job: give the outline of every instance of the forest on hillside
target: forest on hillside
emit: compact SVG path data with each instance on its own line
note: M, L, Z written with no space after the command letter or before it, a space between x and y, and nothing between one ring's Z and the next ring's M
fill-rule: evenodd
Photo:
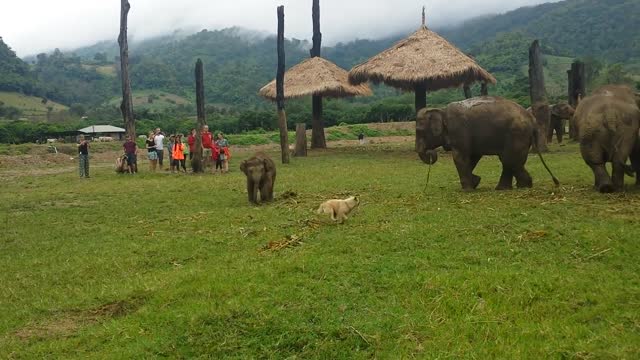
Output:
M536 38L541 39L547 63L548 91L553 101L563 100L566 78L565 70L576 57L587 63L588 78L591 88L606 83L638 84L637 70L640 63L640 41L637 32L628 31L640 9L640 2L619 0L603 2L580 0L570 0L520 9L498 16L485 17L470 21L455 29L443 29L440 33L475 58L479 64L495 75L500 82L490 93L511 98L528 107L529 98L526 70L528 46ZM197 57L205 62L205 89L209 122L225 132L239 132L259 129L270 130L276 127L276 119L270 103L258 97L257 90L273 78L276 66L275 37L237 28L212 31L205 30L191 35L177 32L170 35L133 44L131 48L131 79L134 92L145 99L133 110L142 130L157 123L168 129L186 129L195 113L193 69ZM88 116L85 122L121 125L121 118L116 104L120 89L117 62L117 43L103 42L67 54L59 50L22 60L0 39L0 91L16 92L58 102L69 107L66 121L37 125L40 130L31 132L29 140L48 128L75 127L80 116ZM326 125L408 120L413 117L413 96L380 85L375 88L375 97L350 100L327 101L325 111ZM323 48L323 56L347 70L390 46L399 38L377 40L358 40ZM287 65L292 66L308 56L309 42L289 38L286 42ZM288 102L290 124L310 121L309 99ZM25 141L22 128L36 125L4 121L1 125L10 131L0 131L0 141ZM429 94L429 104L436 107L463 98L458 88ZM0 97L0 118L19 120L23 115L20 109L2 103ZM173 94L173 98L160 107L161 93Z

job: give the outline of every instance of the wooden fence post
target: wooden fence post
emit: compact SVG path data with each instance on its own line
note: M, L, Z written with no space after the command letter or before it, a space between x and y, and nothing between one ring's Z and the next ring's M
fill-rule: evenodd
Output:
M296 134L295 157L307 157L307 145L306 128L306 124L302 123L296 124Z
M277 7L278 27L277 44L278 62L276 84L277 93L276 98L278 112L280 135L280 140L282 160L282 164L289 164L290 160L288 140L288 136L287 119L285 110L284 93L285 58L284 39L284 22L285 18L284 13L284 6Z
M539 134L537 148L542 152L548 151L547 142L547 134L550 123L550 110L546 94L543 67L543 60L541 51L539 41L535 40L532 44L529 50L529 71L530 93L532 107L532 111L536 119Z

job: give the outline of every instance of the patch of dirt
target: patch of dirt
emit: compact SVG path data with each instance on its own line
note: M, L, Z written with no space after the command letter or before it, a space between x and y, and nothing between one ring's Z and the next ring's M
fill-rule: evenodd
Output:
M134 312L143 304L145 299L142 297L135 296L129 299L107 303L95 308L87 310L74 310L54 315L53 317L42 322L28 325L16 331L14 335L22 340L68 337L72 336L79 330L84 327L110 319L125 316Z

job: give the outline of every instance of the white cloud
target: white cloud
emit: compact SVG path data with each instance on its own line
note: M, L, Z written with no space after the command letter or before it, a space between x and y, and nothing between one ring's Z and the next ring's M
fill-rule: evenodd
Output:
M285 5L287 37L306 39L311 37L311 0L130 0L132 7L130 14L130 36L140 39L169 33L177 29L214 29L237 26L274 33L276 28L276 5ZM0 36L21 56L57 48L70 49L90 44L102 40L116 39L119 29L119 0L22 0L3 3L0 15ZM540 0L432 0L428 1L400 0L320 0L323 38L326 44L358 38L378 38L419 27L422 3L427 3L428 23L434 26L441 26L454 23L479 15L507 11L523 6L549 2Z

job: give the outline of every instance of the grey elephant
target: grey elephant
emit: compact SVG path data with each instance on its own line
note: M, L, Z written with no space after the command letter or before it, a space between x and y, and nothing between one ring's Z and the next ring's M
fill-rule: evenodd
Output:
M533 185L532 178L525 168L531 146L536 146L539 134L533 116L522 107L514 102L498 97L478 97L451 104L443 109L424 109L418 113L416 128L416 149L422 161L430 165L437 161L437 148L444 145L450 145L463 190L468 191L476 189L482 179L472 173L480 160L484 155L498 155L502 164L502 174L496 189L501 190L512 189L515 176L518 188L527 188ZM557 186L559 182L551 172L538 151L541 160Z
M575 109L571 105L564 103L553 105L549 108L551 113L550 125L548 129L547 137L548 143L552 143L553 134L555 130L556 137L559 144L563 142L566 121L571 119L575 113Z
M614 85L608 85L598 89L590 96L582 99L576 110L574 121L577 131L581 154L585 162L593 171L596 189L603 193L609 193L622 190L624 186L624 179L627 159L631 158L632 166L636 171L640 170L640 151L637 150L638 134L640 127L640 98L628 86ZM610 176L605 166L607 162L612 162L612 175Z
M247 181L247 188L249 203L258 204L258 193L260 193L260 202L264 203L273 201L274 197L273 193L276 176L276 167L274 161L267 155L263 153L257 153L256 155L242 162L240 166L241 171L246 175Z

